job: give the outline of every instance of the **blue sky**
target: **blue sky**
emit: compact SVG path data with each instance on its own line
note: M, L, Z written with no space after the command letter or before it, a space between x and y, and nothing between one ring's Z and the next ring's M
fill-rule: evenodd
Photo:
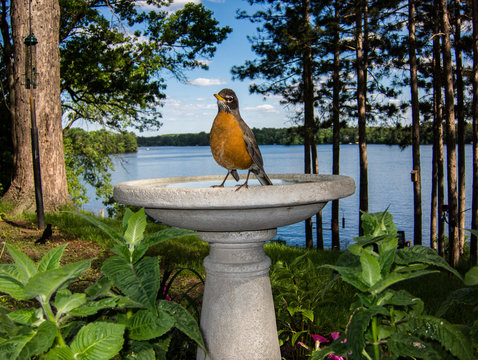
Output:
M209 61L209 70L197 70L186 72L189 83L181 83L171 76L167 80L166 100L161 111L163 115L162 121L163 125L159 131L142 132L141 136L148 136L165 134L209 131L217 111L216 100L213 95L226 87L233 89L236 93L239 99L241 115L251 128L274 127L279 128L291 126L290 118L292 114L279 103L280 97L265 97L255 94L249 94L248 87L251 81L232 80L231 68L235 65L242 65L246 60L255 58L246 35L254 35L257 24L252 24L247 20L239 20L235 18L237 9L250 9L248 2L239 0L201 0L202 4L213 12L221 26L229 25L233 30L225 41L217 46L216 55ZM187 1L181 0L175 0L176 7Z

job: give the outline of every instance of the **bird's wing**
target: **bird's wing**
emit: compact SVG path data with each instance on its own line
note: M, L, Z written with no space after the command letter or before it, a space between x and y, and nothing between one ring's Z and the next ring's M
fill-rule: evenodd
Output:
M239 124L242 131L247 150L252 159L253 163L257 165L261 168L263 168L263 159L257 144L257 142L253 132L252 131L242 118L239 118Z

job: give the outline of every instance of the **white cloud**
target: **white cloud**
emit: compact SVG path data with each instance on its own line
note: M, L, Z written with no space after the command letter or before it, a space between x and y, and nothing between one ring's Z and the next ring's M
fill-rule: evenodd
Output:
M189 82L191 85L202 86L214 86L221 85L226 83L224 80L216 78L198 78L194 79L189 81Z
M169 7L161 7L164 9L168 11L169 12L173 12L184 7L186 3L192 2L193 3L197 4L201 3L201 0L174 0ZM135 6L145 11L150 11L157 10L160 8L157 6L152 4L148 4L146 0L136 0L135 2Z
M277 109L273 106L269 104L262 104L264 105L259 105L252 107L247 107L243 110L248 111L260 111L270 113L278 113Z

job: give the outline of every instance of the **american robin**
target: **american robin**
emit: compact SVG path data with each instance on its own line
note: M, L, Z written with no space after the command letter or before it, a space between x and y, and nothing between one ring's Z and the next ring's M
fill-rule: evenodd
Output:
M239 176L236 169L244 170L249 169L245 183L239 186L237 190L243 187L248 187L248 181L250 173L253 172L262 185L272 185L271 181L265 172L263 166L263 159L253 132L243 120L239 112L239 105L237 97L233 90L229 89L223 89L219 93L213 95L217 98L218 112L213 123L210 133L210 145L213 156L217 163L228 170L228 172L222 183L216 187L223 187L230 173L239 182Z

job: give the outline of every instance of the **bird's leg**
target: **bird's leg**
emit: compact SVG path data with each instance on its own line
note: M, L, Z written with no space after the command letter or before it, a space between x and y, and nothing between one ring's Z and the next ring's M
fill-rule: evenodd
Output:
M248 188L248 181L251 171L250 169L247 174L246 181L244 183L240 185L236 185L237 187L236 191L240 190L243 187Z
M224 185L231 171L228 170L228 172L225 177L223 181L220 185L214 185L212 186L213 188L224 187Z

